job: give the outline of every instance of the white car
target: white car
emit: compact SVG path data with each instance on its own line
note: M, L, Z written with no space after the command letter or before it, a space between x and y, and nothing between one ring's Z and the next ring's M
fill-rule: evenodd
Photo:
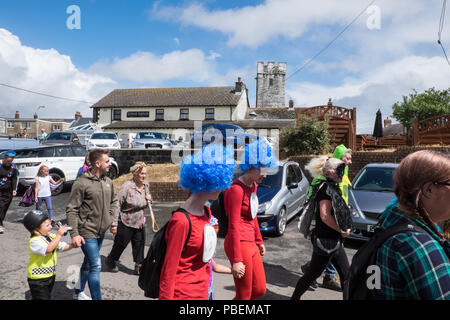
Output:
M78 170L83 166L87 152L83 146L77 145L58 145L54 146L44 146L36 148L15 150L17 154L14 161L19 171L19 186L27 187L33 184L38 171L41 165L45 165L49 168L49 172L53 180L57 181L61 178L65 178L65 183L76 180ZM112 179L117 178L119 173L118 164L110 157L112 164L108 176ZM64 187L62 185L53 191L53 195L59 194Z
M120 141L115 133L103 132L96 132L98 133L93 133L89 139L88 138L87 149L90 150L95 148L108 149L120 149L121 147Z

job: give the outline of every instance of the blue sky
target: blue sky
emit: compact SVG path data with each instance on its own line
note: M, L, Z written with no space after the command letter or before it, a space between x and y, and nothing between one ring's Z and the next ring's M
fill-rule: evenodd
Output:
M358 134L372 131L376 111L380 107L384 118L391 114L391 105L415 89L422 91L431 87L442 89L450 87L450 67L444 59L441 48L436 43L442 1L402 0L393 1L379 0L366 12L320 56L300 72L290 75L326 45L372 1L358 0L317 0L313 2L305 0L195 1L116 1L94 0L73 1L53 0L43 1L0 1L0 82L30 90L76 99L94 102L116 88L167 87L233 85L239 75L248 86L251 106L255 105L255 81L257 61L287 62L288 78L286 85L287 97L294 99L296 106L311 106L325 104L331 97L336 105L357 109ZM40 116L57 116L72 117L76 110L91 117L88 104L53 99L0 87L0 116L11 117L17 109L25 116L32 116L38 105L46 105ZM70 5L78 5L81 12L81 30L69 30L65 24L70 15L65 12ZM444 45L450 53L450 17L447 17L442 37Z

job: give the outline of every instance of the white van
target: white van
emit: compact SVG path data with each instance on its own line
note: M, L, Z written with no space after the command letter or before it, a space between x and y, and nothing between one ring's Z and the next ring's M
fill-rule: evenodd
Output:
M121 148L131 148L131 144L135 138L136 137L136 133L123 133L119 135L120 142L121 144Z

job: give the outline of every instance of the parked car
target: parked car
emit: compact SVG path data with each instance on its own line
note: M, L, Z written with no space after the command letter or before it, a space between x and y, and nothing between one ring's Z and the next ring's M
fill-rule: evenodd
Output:
M1 137L0 140L0 152L3 151L19 149L26 148L30 148L37 147L40 145L38 140L34 139L21 138L9 137Z
M201 147L214 142L219 133L222 139L221 144L226 145L227 141L231 141L234 143L234 147L242 146L252 141L259 139L260 138L256 135L245 132L245 130L239 126L233 124L217 123L210 123L202 125L201 127L195 129L191 137L190 145L192 149L200 147L200 141L201 143Z
M81 145L80 141L76 133L72 132L58 131L52 131L54 132L50 132L42 143L42 145L61 144L68 144Z
M133 141L131 145L132 148L159 149L172 149L172 143L167 139L165 134L160 132L142 131L137 133L136 137Z
M119 139L121 146L121 148L131 148L132 143L136 136L136 133L123 133L119 135Z
M33 184L39 168L42 165L46 165L49 169L49 173L55 182L61 178L65 178L65 183L75 181L79 168L83 166L87 152L83 146L73 145L58 145L56 146L43 146L35 148L15 150L17 154L14 161L18 168L19 172L19 184L25 188ZM108 176L113 179L119 176L118 165L112 157L111 160L112 164ZM52 192L53 195L59 194L64 187L62 185ZM4 156L0 154L1 158Z
M375 226L378 222L378 218L388 204L396 197L393 190L394 184L393 180L394 174L398 164L387 163L379 164L372 163L365 166L357 175L354 179L351 187L349 191L349 205L353 221L354 229L349 238L360 240L367 240L373 235Z
M97 132L92 134L88 140L87 145L87 149L90 150L95 148L110 149L118 149L122 148L120 142L115 133L103 132Z
M309 184L308 180L296 162L288 162L280 161L278 166L275 170L275 174L268 175L262 182L258 184L257 194L259 201L258 215L257 216L260 230L264 232L273 232L277 235L283 235L288 221L302 210L306 201L309 188Z

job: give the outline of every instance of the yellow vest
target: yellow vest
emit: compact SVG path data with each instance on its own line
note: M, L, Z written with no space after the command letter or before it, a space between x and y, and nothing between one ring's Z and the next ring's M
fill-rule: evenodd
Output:
M51 277L56 274L57 252L57 247L53 252L49 253L44 256L35 254L31 252L30 246L31 242L35 237L32 237L29 241L29 253L30 257L28 265L28 270L27 275L29 279L45 279ZM50 243L45 240L42 237L38 236L39 241L41 241L47 244ZM52 239L56 238L53 233L48 236Z
M342 196L347 205L348 205L348 190L350 185L351 187L351 183L347 175L344 174L343 178L341 183L339 183L339 186L341 190L342 194Z

